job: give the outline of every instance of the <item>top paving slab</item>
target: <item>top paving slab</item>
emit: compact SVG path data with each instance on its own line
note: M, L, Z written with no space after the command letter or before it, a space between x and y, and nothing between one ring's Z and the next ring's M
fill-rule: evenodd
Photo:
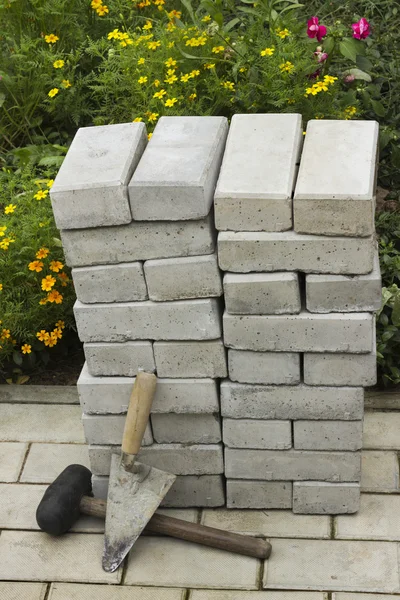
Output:
M313 120L308 123L307 130L294 197L294 210L295 232L326 235L369 236L374 232L374 201L376 181L376 167L379 126L376 121Z
M223 117L195 117L161 117L156 127L152 138L129 184L129 197L133 219L138 220L184 220L205 217L211 209L214 191L220 167L228 129L227 119Z
M59 229L78 229L84 227L94 227L129 223L132 219L128 199L127 185L147 143L146 130L143 123L125 123L104 126L81 128L76 134L65 159L58 173L50 193L55 220Z
M292 228L292 194L294 186L296 166L302 142L302 131L301 114L253 114L251 115L234 115L232 119L223 161L215 195L215 212L216 226L218 230L251 231L282 231Z

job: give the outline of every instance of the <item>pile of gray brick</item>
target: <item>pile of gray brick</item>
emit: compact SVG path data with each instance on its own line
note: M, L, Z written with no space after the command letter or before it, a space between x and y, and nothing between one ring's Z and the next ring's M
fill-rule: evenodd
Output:
M57 225L60 229L67 262L71 267L77 298L74 309L79 336L84 343L86 362L78 382L78 387L96 494L104 496L107 489L111 452L119 452L127 407L138 368L158 371L158 383L149 424L143 440L140 458L147 463L174 473L179 477L164 502L168 506L219 506L225 503L224 469L218 379L228 376L226 354L222 338L222 282L216 254L216 236L212 213L213 197L228 130L227 119L218 117L192 118L161 118L148 146L144 124L136 123L82 129L78 131L52 189L51 197Z
M218 245L219 265L224 271L224 342L228 350L229 378L221 384L221 408L227 484L227 506L234 508L291 508L298 513L349 513L358 511L360 494L360 451L362 442L363 388L376 382L376 362L374 312L380 307L381 295L379 264L374 235L374 216L378 126L376 122L354 121L310 121L304 142L300 115L259 115L233 116L215 196L215 221L219 230Z

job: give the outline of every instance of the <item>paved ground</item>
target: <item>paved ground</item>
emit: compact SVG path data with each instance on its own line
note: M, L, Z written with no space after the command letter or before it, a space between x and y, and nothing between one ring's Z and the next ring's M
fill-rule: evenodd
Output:
M64 467L73 462L89 464L75 394L64 395L47 392L45 396L28 387L16 398L0 385L0 600L400 600L399 558L400 536L400 498L399 475L400 431L399 396L390 396L388 412L383 395L367 403L381 409L366 413L364 439L361 511L356 515L335 517L294 515L288 511L169 510L164 513L235 531L261 535L271 540L273 551L271 558L264 564L260 561L165 538L141 537L125 566L115 574L106 574L101 568L103 523L95 519L82 518L71 533L61 538L53 539L38 530L35 519L35 509L46 487Z

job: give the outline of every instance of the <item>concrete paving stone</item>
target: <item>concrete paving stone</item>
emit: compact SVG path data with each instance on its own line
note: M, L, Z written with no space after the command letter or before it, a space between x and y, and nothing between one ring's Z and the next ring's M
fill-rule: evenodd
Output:
M228 131L228 120L224 117L167 116L159 119L152 138L143 155L128 187L130 203L133 219L138 220L160 220L195 219L206 216L212 207L214 191L221 163Z
M349 516L340 516L335 519L335 539L355 539L393 541L400 541L400 521L398 517L400 510L400 495L367 494L361 494L361 500L360 509L357 514Z
M362 594L358 593L354 594L350 593L333 593L332 596L332 600L398 600L398 595L376 594Z
M355 386L372 386L376 384L377 380L376 347L375 341L373 352L366 354L332 353L304 353L304 383L311 385Z
M219 402L217 385L216 381L210 378L182 379L158 378L155 396L152 407L152 413L214 413L219 412ZM94 377L89 374L85 364L77 383L82 408L86 414L117 414L126 413L135 378L121 377Z
M335 275L325 275L307 274L305 278L306 284L306 306L308 311L315 313L346 312L358 312L369 311L374 312L380 309L382 304L382 286L378 252L376 252L374 259L374 267L371 273L364 275L353 276Z
M347 453L287 450L281 451L233 449L225 448L225 473L227 478L238 479L252 479L269 481L273 480L288 481L292 480L303 481L312 480L336 482L356 482L360 480L361 472L361 458L360 453L356 452Z
M169 301L196 298L219 297L223 294L221 276L218 265L216 253L208 255L145 261L144 269L150 301Z
M40 583L36 583L20 582L16 583L12 582L0 582L0 598L3 600L44 600L46 594L47 588L46 584Z
M125 585L153 585L156 581L158 586L222 589L257 589L257 579L259 567L259 560L215 549L173 539L152 537L153 538L141 538L136 542L134 550L130 554L125 581Z
M250 535L261 535L271 538L307 538L330 539L330 518L325 515L318 515L312 516L295 514L290 510L243 510L209 509L203 511L202 523L208 526Z
M109 265L85 267L79 267L72 269L72 273L74 285L77 297L82 303L143 301L148 298L142 263L138 262L132 262L115 265Z
M365 408L368 409L400 410L400 392L396 389L391 390L365 390Z
M267 588L314 590L322 590L372 592L391 593L399 591L399 570L397 554L398 543L327 540L303 540L275 539L271 557L265 564L265 568L263 586Z
M214 444L220 442L222 438L220 418L218 414L177 414L170 413L166 414L151 414L151 422L154 439L157 443L164 444L176 443L189 444Z
M374 257L376 250L376 244L373 236L367 238L347 237L328 237L309 235L302 235L292 231L274 233L268 232L220 232L218 236L218 257L220 268L225 271L240 273L283 271L301 271L307 273L323 273L345 275L354 275L370 273L373 268Z
M251 315L247 316L231 315L225 312L223 316L224 342L227 347L238 349L261 351L308 352L370 353L373 349L374 317L369 313L346 313L315 314L303 312L297 315Z
M84 344L84 350L85 354L87 371L93 376L125 376L134 377L140 368L152 372L155 368L152 343L148 341L132 341L134 342L110 343L90 343ZM82 384L85 366L81 373L80 380Z
M82 422L87 444L102 445L106 444L115 445L120 445L122 442L123 432L126 419L126 415L92 415L82 414ZM141 446L150 446L153 442L153 438L150 423L148 423L144 435Z
M231 419L223 418L223 441L226 446L233 448L272 449L280 450L287 449L292 447L292 432L291 421L285 420Z
M84 304L77 300L74 306L74 311L80 340L86 342L121 342L133 340L208 340L221 338L221 320L218 299L214 299L184 300L172 302L145 302Z
M197 590L193 590L190 597L190 600L327 600L327 594L310 592L282 592L276 591L254 592L217 591ZM393 600L390 598L385 596L389 600ZM360 600L365 600L361 598ZM374 598L369 599L374 600Z
M222 230L247 231L262 230L282 231L292 228L292 194L295 182L296 166L302 142L301 114L253 114L251 115L236 115L232 118L222 165L215 195L215 208L216 228Z
M116 227L107 227L76 230L61 230L61 236L66 262L70 267L111 264L162 258L205 255L213 253L215 248L215 235L212 218L208 217L194 221L169 221L141 222L137 221Z
M307 482L293 482L293 512L301 514L350 514L358 511L360 503L360 483L336 483L316 481L311 481Z
M394 452L366 451L362 451L362 458L361 490L364 492L370 492L387 493L400 492L399 485L399 461L397 456Z
M216 444L209 445L203 444L193 445L179 444L154 444L150 446L141 449L138 455L139 461L162 470L173 473L176 475L189 475L220 474L224 472L222 444ZM99 475L108 475L110 471L111 457L112 453L120 453L120 446L89 446L89 453L91 469L94 474Z
M225 380L220 386L221 398L221 416L236 419L291 419L296 420L300 419L315 420L329 419L336 420L360 420L363 416L363 388L347 387L340 388L330 387L315 387L302 385L290 386L267 386L235 383Z
M222 340L212 340L214 341L186 342L155 342L153 347L158 377L177 378L200 378L204 377L211 378L221 378L227 376L227 365L225 348Z
M0 404L0 441L36 442L81 443L85 441L80 420L82 409L78 406L41 405L7 404Z
M290 314L299 313L301 309L299 282L297 273L254 273L244 274L226 273L223 280L226 310L231 314L253 314L257 315L280 314Z
M367 236L374 232L374 221L376 185L376 167L378 147L379 124L375 121L312 120L308 123L293 202L295 231L304 233L328 235ZM313 176L318 170L318 189L314 186ZM324 157L321 165L321 151Z
M0 441L0 482L16 482L18 479L28 447L28 443L21 443L11 442L1 443Z
M0 580L63 581L91 583L120 583L122 575L122 568L111 574L103 571L99 557L101 557L104 543L104 535L69 533L59 537L52 537L42 532L12 531L3 531L0 536Z
M141 123L124 123L102 126L80 128L74 138L55 180L50 193L55 218L58 229L72 229L129 223L132 219L129 204L127 186L143 152L147 142L145 125Z
M30 387L18 385L10 385L0 385L0 403L32 404L36 403L43 404L79 404L79 400L76 388L76 386L48 385L28 385Z
M390 450L400 450L400 438L399 434L400 428L400 413L394 412L365 412L364 425L363 448L367 449Z
M181 589L170 589L154 587L142 587L91 585L54 583L51 587L48 600L184 600L186 591Z
M229 509L283 509L292 508L292 482L282 481L272 481L238 480L228 479L226 483L227 489L227 499L226 504Z
M296 353L272 352L259 352L228 349L228 359L229 377L231 381L256 384L285 384L287 385L300 383L300 355Z
M360 450L362 447L362 439L363 421L297 421L293 423L294 441L294 448L306 450L339 450L349 451Z
M88 448L86 445L70 444L57 444L33 443L30 448L29 452L20 480L21 482L30 483L51 483L65 468L71 464L80 464L89 468L89 461Z

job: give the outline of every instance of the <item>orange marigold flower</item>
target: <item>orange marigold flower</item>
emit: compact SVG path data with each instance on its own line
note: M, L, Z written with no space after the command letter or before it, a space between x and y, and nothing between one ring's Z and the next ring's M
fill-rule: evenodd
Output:
M21 348L23 354L30 354L32 351L31 345L27 344L23 344Z
M49 253L50 252L48 248L44 247L43 247L39 249L39 250L35 255L37 259L42 259L47 257Z
M50 275L47 275L46 277L42 279L41 286L42 290L47 291L51 290L51 289L54 285L56 282L56 278Z
M36 337L40 340L38 341L44 341L49 337L49 333L45 330L44 331L43 329L36 333Z
M49 269L54 272L58 273L64 266L64 264L59 261L54 260L50 262Z
M55 324L57 328L64 329L65 327L65 322L62 320L60 320L55 323L57 324Z
M35 261L30 262L28 266L29 270L39 272L41 272L43 268L43 262L39 260L35 260Z
M51 336L56 337L59 339L63 338L62 337L62 330L59 328L55 328L51 334Z
M54 302L57 304L61 304L63 300L63 296L57 290L53 290L48 294L47 298L48 302L54 303L52 302Z

